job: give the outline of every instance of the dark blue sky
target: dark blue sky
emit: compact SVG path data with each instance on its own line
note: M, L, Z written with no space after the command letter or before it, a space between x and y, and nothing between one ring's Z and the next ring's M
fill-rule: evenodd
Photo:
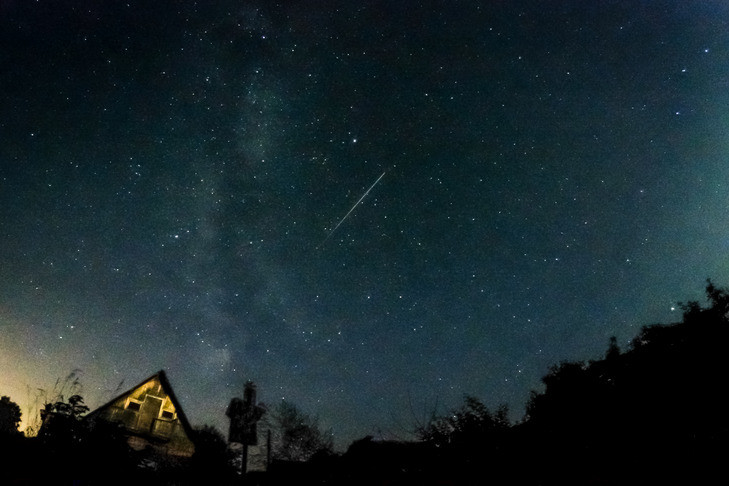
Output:
M297 1L143 2L18 0L0 3L0 368L0 391L23 405L28 416L37 392L77 367L82 370L83 395L92 407L108 400L123 378L128 387L164 367L192 423L225 426L224 408L250 378L258 384L260 399L272 405L284 396L332 428L339 447L367 434L401 435L428 411L457 406L466 392L493 406L508 402L516 419L549 366L562 360L600 358L613 334L624 348L644 324L677 320L676 302L700 298L707 276L722 286L728 280L729 12L726 2L487 2ZM343 219L370 187L368 195Z

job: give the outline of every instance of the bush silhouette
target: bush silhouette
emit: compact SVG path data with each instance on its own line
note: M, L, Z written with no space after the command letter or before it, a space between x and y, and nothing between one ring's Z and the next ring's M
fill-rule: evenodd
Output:
M2 396L0 399L0 436L9 436L19 434L18 429L22 415L20 408L15 402L12 402L8 396Z
M723 350L727 337L727 312L729 308L729 294L708 281L706 292L710 307L704 309L696 302L684 304L683 322L670 325L653 325L644 327L626 352L621 354L613 338L604 359L588 362L565 362L552 368L543 379L546 389L541 393L533 393L527 408L526 429L533 445L530 455L554 481L578 482L592 477L624 484L669 481L696 477L716 468L718 463L715 458L722 447L728 431L720 396L726 368ZM560 466L566 458L575 466L565 469ZM634 477L624 477L624 470L639 471Z

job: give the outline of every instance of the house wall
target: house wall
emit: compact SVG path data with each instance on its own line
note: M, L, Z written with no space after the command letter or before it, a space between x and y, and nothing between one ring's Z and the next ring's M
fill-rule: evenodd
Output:
M100 418L107 421L121 423L130 435L129 442L130 446L138 450L150 446L164 453L183 456L191 456L194 451L194 445L187 435L170 398L164 391L159 379L154 378L127 394L121 396L99 414Z

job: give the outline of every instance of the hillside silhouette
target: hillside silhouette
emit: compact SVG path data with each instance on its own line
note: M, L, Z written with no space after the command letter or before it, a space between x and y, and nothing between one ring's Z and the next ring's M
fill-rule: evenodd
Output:
M539 479L542 484L583 484L586 480L601 484L651 484L701 481L718 472L719 458L724 456L728 428L720 396L726 374L727 314L729 310L729 295L709 282L706 291L710 306L704 309L696 301L683 305L683 321L672 325L655 325L644 327L625 352L620 352L613 337L604 358L589 362L565 362L553 367L544 379L544 393L532 393L524 423L516 427L523 457L528 457L535 466L529 482Z
M708 308L693 301L683 305L683 320L675 324L645 326L624 352L619 349L615 338L611 339L604 357L587 362L563 362L553 366L543 379L544 391L532 393L524 419L516 424L508 424L505 409L491 411L477 399L467 396L462 406L432 420L418 431L421 441L416 443L379 442L368 438L355 442L343 456L330 458L327 464L313 463L308 471L310 484L478 485L483 484L567 485L640 485L690 483L713 483L720 475L729 429L720 397L727 369L724 353L727 341L729 294L709 281L706 288ZM276 484L285 484L290 479L282 476ZM297 470L297 478L302 479L302 470Z

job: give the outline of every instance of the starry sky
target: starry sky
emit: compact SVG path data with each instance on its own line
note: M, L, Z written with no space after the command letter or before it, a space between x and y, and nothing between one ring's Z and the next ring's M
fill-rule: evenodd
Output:
M729 6L726 2L644 1L304 1L222 0L218 1L4 0L0 3L0 393L22 404L27 419L38 390L80 368L83 395L92 409L164 367L191 422L226 428L225 407L249 379L256 381L263 403L290 400L332 430L339 449L368 434L401 438L431 411L457 407L468 393L493 406L507 402L515 420L550 366L560 361L602 357L613 334L624 349L643 325L681 319L677 302L702 298L706 277L723 286L729 281Z

